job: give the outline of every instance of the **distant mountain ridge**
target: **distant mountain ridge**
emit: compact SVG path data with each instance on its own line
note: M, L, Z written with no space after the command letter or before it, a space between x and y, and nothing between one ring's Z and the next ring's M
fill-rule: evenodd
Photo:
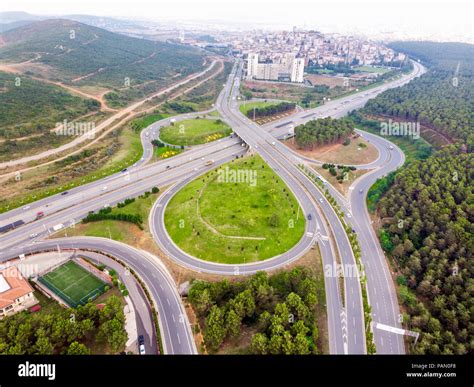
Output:
M21 21L34 21L46 19L47 17L30 14L26 12L18 11L10 11L8 12L0 12L0 23L9 23Z

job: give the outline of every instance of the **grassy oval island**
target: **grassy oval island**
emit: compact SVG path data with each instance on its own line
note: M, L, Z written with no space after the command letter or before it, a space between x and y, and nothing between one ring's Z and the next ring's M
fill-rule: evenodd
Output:
M305 218L295 197L285 184L258 155L234 160L204 175L186 186L171 199L165 211L165 226L172 240L184 251L200 259L227 264L247 263L264 260L273 257L289 250L303 237L305 225Z
M160 129L160 134L159 136L162 141L169 144L186 146L202 144L207 142L214 141L220 138L230 135L232 131L231 128L220 119L207 119L197 118L195 119L191 119L179 121L173 124Z

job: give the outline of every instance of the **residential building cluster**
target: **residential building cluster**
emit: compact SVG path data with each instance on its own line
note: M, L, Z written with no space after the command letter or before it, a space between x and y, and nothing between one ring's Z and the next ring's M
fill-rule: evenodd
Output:
M404 54L398 53L381 43L354 36L343 36L336 34L325 34L315 31L302 31L295 28L291 31L267 32L256 31L247 33L243 32L240 37L227 40L233 49L241 53L247 60L247 79L286 80L292 82L303 82L302 68L309 66L324 67L330 65L386 65L399 64L406 59Z

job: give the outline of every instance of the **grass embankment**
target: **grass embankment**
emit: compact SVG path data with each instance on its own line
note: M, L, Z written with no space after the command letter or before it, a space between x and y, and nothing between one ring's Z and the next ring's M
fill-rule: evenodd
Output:
M261 101L258 101L254 102L248 102L244 103L239 106L239 110L246 116L247 116L248 112L253 110L254 108L256 109L271 106L277 105L279 103L277 102Z
M136 132L140 132L143 129L147 127L157 121L159 121L166 118L170 116L169 114L163 113L153 113L135 119L131 122L131 126Z
M160 139L164 142L170 144L187 146L201 144L219 139L220 138L228 136L232 131L230 127L220 120L214 120L197 118L177 122L174 124L160 129Z
M303 237L305 221L304 216L295 198L283 182L264 162L258 155L234 161L208 173L202 177L190 183L174 196L168 205L165 214L165 225L173 241L182 249L192 255L205 260L233 264L264 260L287 251ZM232 180L233 173L241 173L241 179Z
M89 236L109 238L134 246L137 245L137 240L143 237L143 234L138 226L132 223L115 220L101 220L87 223L79 223L73 228L62 230L54 236L56 237L75 236ZM153 204L159 195L159 193L137 198L131 203L121 208L113 207L110 213L112 215L124 214L125 215L139 215L143 221L142 226L143 230L148 231L148 215Z
M142 157L143 151L140 138L134 131L127 127L119 131L110 134L97 145L55 163L29 171L21 175L21 179L11 178L0 187L0 213L16 208L41 199L105 177L115 173L135 163Z

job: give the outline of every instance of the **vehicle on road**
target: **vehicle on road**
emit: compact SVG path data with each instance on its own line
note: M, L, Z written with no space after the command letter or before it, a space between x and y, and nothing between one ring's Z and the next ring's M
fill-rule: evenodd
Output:
M41 211L37 213L36 216L36 220L40 219L44 217L44 213L45 212Z
M27 206L23 207L23 210L27 210L31 207L30 206Z
M39 235L37 233L33 233L28 237L31 239L33 239L37 237Z
M4 233L10 231L11 229L15 229L15 228L20 226L24 224L24 222L23 220L20 220L13 222L4 226L0 227L0 233Z
M206 161L205 165L208 166L213 164L214 162L215 161L211 159L207 161Z
M360 188L359 193L362 193L363 191L363 189L361 189Z
M122 169L121 173L122 172L123 173L127 171L129 169L126 168Z
M65 191L60 194L63 195L63 196L68 194L68 191Z
M139 335L138 337L138 341L139 351L140 355L145 355L146 353L144 342L144 337L143 335Z
M107 190L107 186L104 186L102 189L102 191L106 191Z
M323 199L321 198L319 199L320 203L323 203Z
M310 214L308 214L307 217L308 220L312 220L312 215Z

